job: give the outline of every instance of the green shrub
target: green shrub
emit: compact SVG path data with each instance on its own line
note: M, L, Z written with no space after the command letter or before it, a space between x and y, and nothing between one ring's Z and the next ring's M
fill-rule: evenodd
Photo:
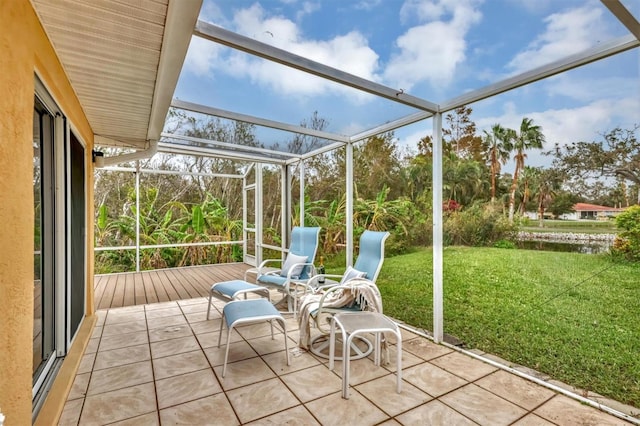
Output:
M502 239L497 241L492 245L496 248L511 249L515 249L516 247L515 243L512 241Z
M509 223L507 218L503 215L501 206L489 203L477 203L460 211L454 211L445 215L444 220L444 243L450 245L483 246L490 246L500 240L511 240L515 239L516 226Z
M611 253L614 258L624 259L634 261L640 261L640 206L636 205L627 209L616 217L616 225L618 229L623 230L617 236L611 249Z

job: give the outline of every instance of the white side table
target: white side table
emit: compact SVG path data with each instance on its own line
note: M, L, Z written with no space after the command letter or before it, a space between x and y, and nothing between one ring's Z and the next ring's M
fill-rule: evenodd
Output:
M350 349L353 340L357 335L368 333L375 335L374 352L374 363L379 367L381 359L381 333L387 332L392 333L396 336L397 344L396 368L397 372L397 392L401 393L402 376L402 337L398 326L387 317L380 313L362 311L360 312L338 313L332 317L331 323L329 357L329 366L330 370L334 370L335 331L337 327L341 330L343 347L342 349L343 365L342 383L343 387L342 392L342 397L348 400Z

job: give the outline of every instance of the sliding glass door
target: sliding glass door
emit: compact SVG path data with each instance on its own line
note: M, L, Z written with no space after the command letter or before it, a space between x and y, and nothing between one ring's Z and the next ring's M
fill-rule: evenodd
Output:
M54 231L55 213L54 202L55 198L54 187L55 178L54 165L55 117L36 96L35 101L33 124L34 135L33 146L33 187L35 220L34 233L34 301L33 350L33 372L34 388L39 387L40 379L45 376L55 356L55 339L56 335L55 318Z
M36 77L36 94L34 98L33 123L33 185L34 217L33 348L33 401L35 414L38 410L57 370L56 366L65 356L84 318L86 293L86 182L85 147L72 131L63 113L40 81Z

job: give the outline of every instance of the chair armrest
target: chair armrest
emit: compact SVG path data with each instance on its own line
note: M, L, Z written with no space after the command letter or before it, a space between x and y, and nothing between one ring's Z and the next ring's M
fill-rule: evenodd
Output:
M283 262L282 259L266 259L262 261L258 267L258 269L260 269L264 267L269 263L281 263Z
M324 304L326 299L333 294L340 291L352 291L354 288L362 286L372 287L375 291L378 297L380 297L379 291L376 285L372 281L360 278L361 279L353 279L342 285L333 285L326 289L319 301L319 305L316 312L314 320L317 328L323 333L327 334L323 326L321 318L323 313L331 315L346 309L348 306L336 306L338 307L329 306L325 307Z
M264 259L260 264L256 269L257 269L257 276L276 273L279 274L281 269L272 270L270 271L264 271L263 273L262 269L267 268L267 264L280 263L284 262L280 259ZM272 266L268 267L271 268L275 268Z
M300 278L293 278L291 274L295 267L300 266L310 266L313 268L315 268L314 264L309 262L310 263L298 263L292 264L292 265L287 274L287 281L291 281L293 279L295 280ZM309 280L305 280L303 281L307 281Z

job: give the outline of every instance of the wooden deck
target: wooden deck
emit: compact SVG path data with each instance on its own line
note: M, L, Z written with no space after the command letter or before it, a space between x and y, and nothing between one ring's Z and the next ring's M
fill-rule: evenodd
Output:
M210 265L175 268L138 272L96 275L94 282L94 293L96 309L104 309L194 298L208 296L211 285L216 282L243 278L245 271L251 267L243 263Z

